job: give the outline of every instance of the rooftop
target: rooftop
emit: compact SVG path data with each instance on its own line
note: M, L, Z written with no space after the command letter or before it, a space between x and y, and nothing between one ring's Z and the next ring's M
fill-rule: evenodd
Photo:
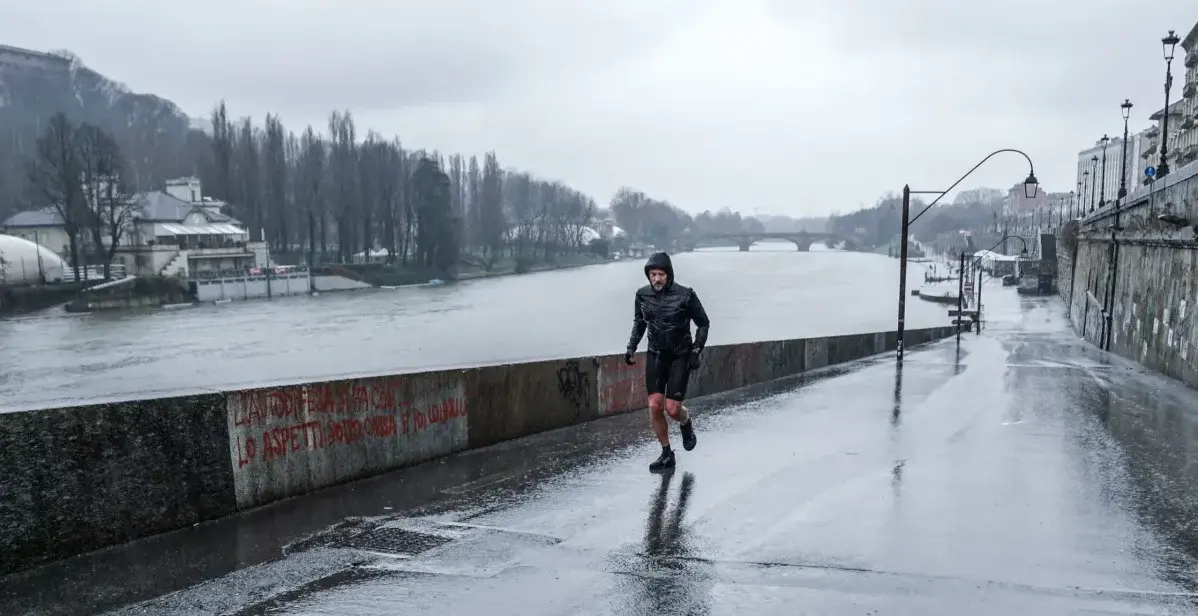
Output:
M1170 115L1177 115L1183 112L1182 106L1185 101L1184 98L1169 105L1169 109ZM1152 114L1149 119L1157 121L1162 120L1164 116L1164 109L1162 108Z
M136 218L148 221L171 222L181 222L193 211L202 210L211 222L240 224L239 222L226 215L203 207L210 204L194 204L183 201L161 191L151 191L137 195L142 205ZM3 222L4 227L24 227L57 226L62 225L62 218L55 206L48 206L41 209L21 212L12 216Z
M1192 29L1185 35L1180 44L1183 49L1190 53L1198 51L1198 26L1198 22L1196 22Z

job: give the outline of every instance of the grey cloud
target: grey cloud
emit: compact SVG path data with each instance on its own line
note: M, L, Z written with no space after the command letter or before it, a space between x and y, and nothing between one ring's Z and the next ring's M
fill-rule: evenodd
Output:
M362 110L483 100L528 80L549 79L566 71L581 71L644 54L695 10L696 3L679 0L644 4L633 0L609 0L601 4L571 0L528 0L497 2L473 0L328 2L323 0L251 1L212 0L185 11L179 2L150 3L133 0L116 0L92 5L62 0L5 6L6 19L29 23L46 46L75 48L86 62L133 84L163 80L165 71L174 74L172 96L193 100L230 95L248 103L269 106L285 101L288 108L305 113L349 106ZM68 11L76 18L64 21L53 16ZM218 83L228 87L226 93L212 89Z
M834 33L831 37L847 50L868 54L907 54L915 62L958 58L962 62L961 80L989 83L990 99L996 104L1024 104L1079 113L1111 111L1126 97L1146 99L1154 90L1163 96L1164 63L1159 39L1170 29L1180 30L1181 37L1198 19L1192 0L1002 0L904 0L854 0L852 12L845 10L846 3L829 0L810 0L801 3L784 0L771 0L771 8L783 19L824 25Z
M1074 155L1102 134L1121 131L1118 104L1127 96L1136 103L1133 128L1148 125L1147 115L1163 104L1160 38L1168 28L1185 31L1198 19L1193 0L511 0L367 0L162 1L0 0L0 41L37 48L70 47L97 69L134 87L170 98L198 116L224 96L235 115L279 112L290 127L322 123L330 110L349 108L365 129L400 135L412 146L471 152L495 148L504 163L565 181L604 201L622 184L631 184L692 211L727 206L752 211L759 207L792 214L846 210L910 183L921 188L942 188L993 148L1018 147L1032 155L1046 189L1067 191L1074 183ZM1010 186L1027 173L1022 160L1001 158L979 170L965 185Z

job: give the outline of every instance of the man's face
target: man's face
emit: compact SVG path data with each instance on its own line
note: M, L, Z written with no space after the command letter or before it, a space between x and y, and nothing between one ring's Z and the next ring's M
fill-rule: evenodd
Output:
M649 280L654 289L659 291L663 289L667 282L667 275L664 270L656 269L651 269L649 272Z

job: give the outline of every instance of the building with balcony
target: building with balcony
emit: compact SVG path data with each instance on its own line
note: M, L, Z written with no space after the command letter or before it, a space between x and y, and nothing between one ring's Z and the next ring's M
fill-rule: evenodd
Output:
M183 178L166 182L165 191L151 191L135 195L131 222L121 235L113 262L126 266L127 272L138 275L153 274L178 276L191 279L215 277L226 274L243 273L249 269L265 267L270 263L266 242L250 242L248 231L241 223L222 212L223 202L203 197L200 182L197 178ZM1 224L5 233L36 242L69 260L69 240L57 208L51 207L18 213ZM81 236L81 255L91 253L90 234Z
M1139 179L1142 184L1148 183L1147 177L1143 175L1142 170L1148 166L1159 166L1159 158L1165 112L1163 108L1151 114L1150 118L1155 124L1143 133L1147 142L1141 149L1140 155L1143 160ZM1169 103L1169 108L1168 131L1169 131L1168 142L1169 157L1171 169L1176 169L1175 162L1178 150L1177 148L1182 124L1184 99Z
M1197 22L1179 44L1185 53L1183 64L1183 73L1184 77L1179 108L1179 119L1176 145L1170 144L1170 170L1179 169L1198 160L1198 24ZM1171 127L1174 119L1170 118Z
M1100 139L1090 147L1078 152L1077 158L1076 181L1082 185L1081 201L1085 203L1088 212L1092 203L1096 210L1103 200L1109 205L1113 203L1117 197L1120 184L1120 174L1126 172L1127 176L1127 189L1129 193L1137 187L1136 183L1147 163L1140 155L1145 140L1138 135L1129 135L1126 152L1126 162L1120 158L1124 151L1122 137L1113 138L1104 146ZM1143 132L1143 134L1160 130L1154 128Z

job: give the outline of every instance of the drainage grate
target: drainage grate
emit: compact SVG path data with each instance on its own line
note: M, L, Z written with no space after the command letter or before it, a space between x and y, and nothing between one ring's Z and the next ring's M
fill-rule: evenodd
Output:
M393 527L384 526L349 538L339 543L338 547L376 552L414 556L454 541L453 539L445 537Z

